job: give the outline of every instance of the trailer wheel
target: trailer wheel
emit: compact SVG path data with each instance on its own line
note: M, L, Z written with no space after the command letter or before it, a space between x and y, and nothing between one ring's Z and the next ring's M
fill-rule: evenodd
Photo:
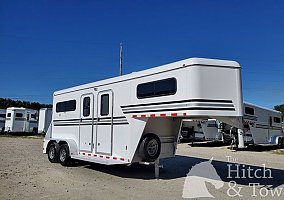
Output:
M35 135L37 134L37 128L33 128L32 134Z
M284 136L281 141L281 145L283 149L284 147Z
M278 138L277 143L277 149L282 149L282 145L281 142L282 144L282 139L280 138Z
M57 163L59 158L59 144L55 142L54 142L49 145L47 153L48 153L48 158L51 163Z
M159 157L161 149L161 144L160 140L158 136L154 134L147 134L143 139L142 137L142 141L140 144L140 152L139 150L141 157L147 161L153 161Z
M59 149L59 160L60 164L64 166L68 166L70 164L71 158L69 154L69 148L67 144L62 144Z

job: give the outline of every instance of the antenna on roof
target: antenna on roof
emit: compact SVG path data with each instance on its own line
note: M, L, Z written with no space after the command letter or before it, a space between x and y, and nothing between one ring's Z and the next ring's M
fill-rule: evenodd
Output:
M122 41L120 44L120 76L122 76L122 55L123 57L122 50L123 50L122 47Z

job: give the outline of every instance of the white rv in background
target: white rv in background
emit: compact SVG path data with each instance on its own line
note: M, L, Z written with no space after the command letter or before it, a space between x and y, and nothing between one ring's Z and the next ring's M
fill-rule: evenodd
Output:
M5 126L6 112L6 110L4 109L0 109L0 132L4 132Z
M33 134L37 133L37 129L38 125L37 123L38 115L38 111L21 107L8 107L6 111L6 117L5 128L5 132L11 132L15 133L18 132L35 133Z
M240 128L242 124L242 111L241 68L237 62L221 60L197 58L191 58L143 71L62 90L55 92L53 96L53 108L52 123L46 135L43 146L43 153L48 153L48 159L52 162L59 162L63 165L68 165L70 158L109 165L116 164L129 164L139 162L150 162L165 158L171 158L175 156L179 132L182 119L203 118L221 119L227 123Z
M39 110L39 114L38 129L38 133L46 133L51 123L52 117L52 108L42 108Z

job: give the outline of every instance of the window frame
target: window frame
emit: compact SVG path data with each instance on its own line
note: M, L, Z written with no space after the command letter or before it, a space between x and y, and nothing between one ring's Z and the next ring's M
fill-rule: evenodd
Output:
M279 117L273 117L273 122L276 123L281 123L281 118Z
M77 108L77 102L74 98L73 100L70 100L58 102L56 104L56 113L65 112L71 112L76 110ZM67 105L72 103L73 104L72 107L69 105ZM69 108L71 107L72 109Z
M110 113L110 101L109 103L110 99L110 95L107 93L108 94L103 94L101 95L100 104L100 116L108 116ZM103 112L105 108L104 107L103 101L103 97L106 97L107 95L107 112Z
M177 92L177 80L175 77L171 77L171 78L162 79L154 81L142 83L138 84L136 88L136 95L137 99L153 98L155 97L166 96L175 95ZM167 81L174 81L174 88L172 88L173 90L164 91L162 90L156 90L157 86L158 86L164 82L166 82ZM149 85L149 86L153 91L150 90L149 95L145 94L147 95L140 94L142 93L138 91L142 89L140 88L147 85Z
M255 109L247 106L245 106L245 114L252 115L256 114L255 113ZM251 111L253 112L250 112Z
M23 118L23 113L15 113L15 118Z
M90 96L87 96L83 98L83 117L87 117L90 116L91 112L91 100ZM85 104L88 103L88 105ZM86 112L85 111L87 111L87 115Z
M32 114L30 114L30 119L36 119L36 113Z

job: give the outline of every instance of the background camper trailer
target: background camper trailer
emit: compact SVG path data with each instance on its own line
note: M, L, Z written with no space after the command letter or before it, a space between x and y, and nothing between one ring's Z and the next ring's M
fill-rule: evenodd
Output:
M39 116L38 129L38 133L46 133L48 128L49 128L52 118L52 108L41 108L39 111Z
M6 112L6 110L4 109L0 109L0 132L4 132L5 126Z
M25 108L11 107L9 109L8 107L6 113L5 132L14 132L12 133L21 132L32 133L36 134L38 125L37 124L37 120L38 112L35 110Z
M43 153L48 153L48 159L52 162L59 162L63 165L68 165L70 158L105 164L127 164L139 162L151 162L158 159L175 157L175 153L182 119L187 118L220 118L233 126L241 128L242 111L241 68L237 62L231 61L196 58L192 58L143 71L58 91L53 94L53 107L52 124L46 135L43 146ZM223 88L218 90L215 88Z

